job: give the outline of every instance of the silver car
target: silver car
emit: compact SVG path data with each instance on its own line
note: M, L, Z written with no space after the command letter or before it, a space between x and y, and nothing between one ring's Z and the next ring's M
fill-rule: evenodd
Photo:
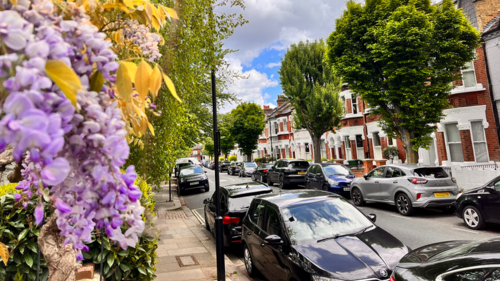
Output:
M240 169L239 174L240 178L241 177L251 176L253 172L257 169L257 165L255 163L251 162L244 162Z
M445 212L453 211L452 205L460 191L454 178L449 175L440 167L425 167L409 164L402 164L398 165L387 165L376 168L362 177L354 179L351 185L351 197L355 205L360 206L367 201L386 203L396 206L399 213L406 216L412 215L416 208L442 208Z

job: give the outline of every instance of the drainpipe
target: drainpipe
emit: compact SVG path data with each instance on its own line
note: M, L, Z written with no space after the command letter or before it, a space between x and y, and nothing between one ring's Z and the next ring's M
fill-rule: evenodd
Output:
M500 129L499 131L500 125L497 106L497 100L495 100L493 92L493 87L491 81L489 69L487 56L486 49L486 45L484 39L481 40L481 41L483 49L483 53L485 62L486 73L488 81L488 85L490 96L492 103L493 110L495 122L498 141L498 144L500 148Z

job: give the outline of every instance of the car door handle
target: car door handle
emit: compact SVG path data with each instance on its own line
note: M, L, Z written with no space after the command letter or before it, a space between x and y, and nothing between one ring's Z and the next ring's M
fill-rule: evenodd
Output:
M263 247L265 247L265 245L262 241L260 245Z
M375 181L375 183L379 183L379 181Z
M251 235L251 232L249 231L247 231L247 235Z
M398 183L398 181L393 181L393 183Z

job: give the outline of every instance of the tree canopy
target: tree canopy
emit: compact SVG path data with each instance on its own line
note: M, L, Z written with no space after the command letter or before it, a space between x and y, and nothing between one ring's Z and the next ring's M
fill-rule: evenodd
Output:
M296 128L303 128L307 129L313 142L314 160L317 164L321 162L321 155L320 138L326 132L340 126L340 122L344 112L339 96L341 85L340 79L335 77L324 60L324 55L326 48L325 42L322 40L312 42L301 42L290 46L281 62L283 62L279 71L281 84L283 89L284 97L295 107L294 123Z
M251 154L257 147L258 139L265 126L265 115L262 108L257 104L250 102L245 102L240 104L230 112L233 121L230 129L230 133L237 144L239 149L247 156L248 161L251 161Z
M461 10L457 9L451 0L445 0L437 5L431 5L430 0L369 0L364 4L350 0L347 4L347 9L337 21L335 29L327 40L327 58L336 73L342 77L343 81L348 83L351 90L361 96L371 109L371 114L378 115L380 124L388 135L401 139L407 154L407 163L417 163L418 159L417 151L419 147L428 148L431 142L430 135L435 129L433 124L439 122L443 116L442 110L449 107L448 97L454 80L460 79L460 68L466 63L474 59L474 49L478 46L479 34L466 18Z

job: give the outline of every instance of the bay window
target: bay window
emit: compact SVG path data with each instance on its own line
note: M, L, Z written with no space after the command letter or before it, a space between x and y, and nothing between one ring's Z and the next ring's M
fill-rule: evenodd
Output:
M466 63L464 67L462 67L462 72L463 86L466 87L476 87L477 82L475 73L474 66L473 61Z
M475 158L476 162L488 162L488 156L486 140L483 126L482 121L473 121L475 122L471 122L471 134L473 143Z
M450 124L445 124L446 138L446 140L450 156L450 161L453 162L462 162L465 160L464 159L461 140L460 133L457 126L457 123L454 123Z

